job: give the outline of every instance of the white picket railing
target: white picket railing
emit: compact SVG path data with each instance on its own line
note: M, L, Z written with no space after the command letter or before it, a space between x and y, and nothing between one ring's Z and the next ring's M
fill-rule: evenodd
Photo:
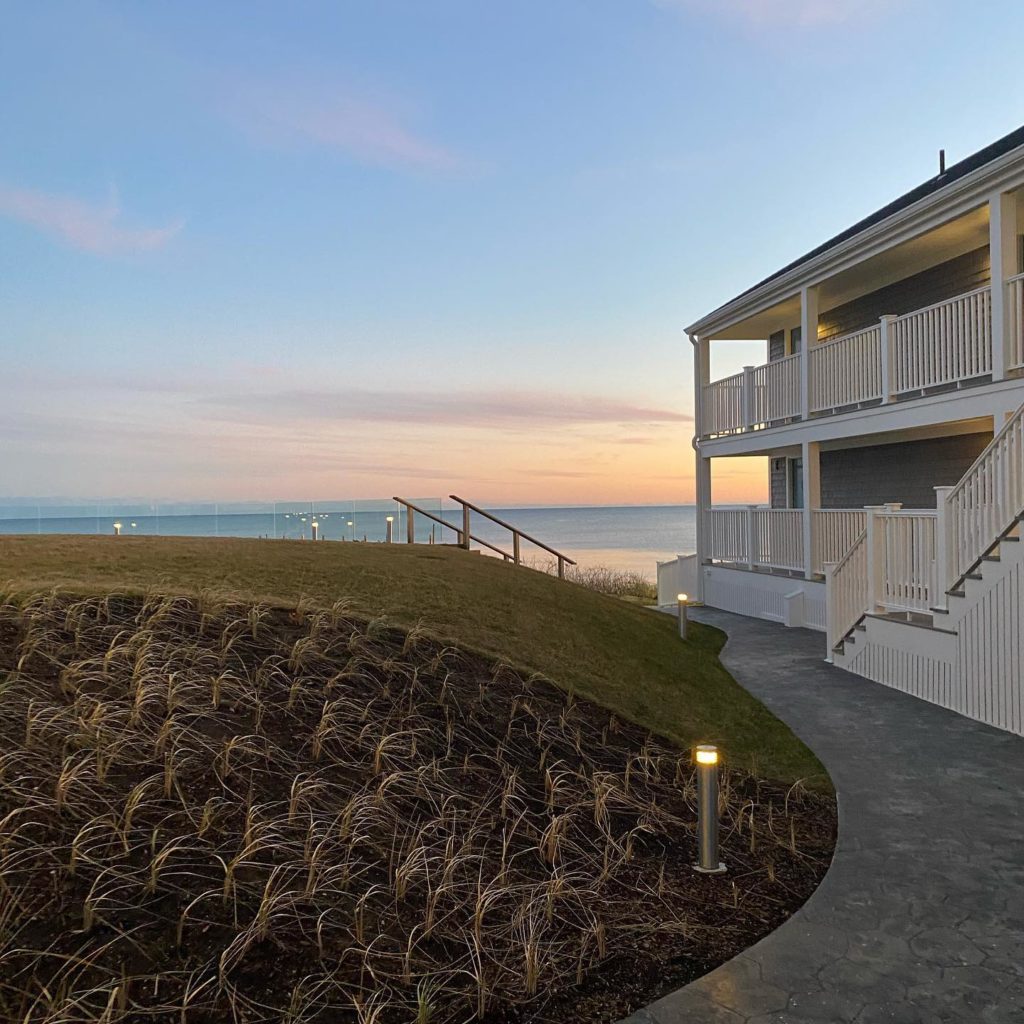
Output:
M704 435L714 435L739 431L746 428L745 415L745 373L740 373L705 385L702 392L702 428Z
M991 290L986 287L893 319L890 324L890 343L893 393L898 394L963 381L990 373L992 365Z
M1011 335L1010 369L1024 369L1024 274L1011 278L1007 284L1007 294L1006 314L1009 318Z
M760 506L710 508L705 513L707 548L705 556L713 561L744 565L748 567L800 571L804 568L803 511L798 509L777 509Z
M753 423L761 425L801 416L801 395L800 391L801 369L801 358L798 353L754 368L751 375L752 399L751 418Z
M866 512L862 509L825 510L817 509L813 511L814 518L812 571L823 575L825 563L837 563L849 552L857 538L865 530Z
M798 509L757 508L753 510L755 551L753 560L755 565L770 568L799 571L804 570L803 511Z
M820 412L882 398L881 328L877 325L865 330L843 336L811 347L808 354L810 365L810 412Z
M992 373L992 339L991 288L985 287L898 317L885 317L881 324L813 346L807 352L809 379L809 413L819 414L873 401L888 402L892 397L972 380ZM703 386L702 437L755 429L802 416L801 377L803 362L799 353L761 365ZM1012 333L1009 369L1024 369L1024 274L1009 280L1006 306Z
M750 544L751 533L749 520L750 510L744 506L739 508L717 508L707 509L704 514L707 542L707 558L716 561L751 565Z
M945 591L964 576L1014 523L1024 510L1024 404L1002 427L957 485L939 499L939 565L941 590Z
M858 536L849 550L836 564L829 563L825 566L826 584L826 620L827 650L831 652L864 615L867 609L869 588L867 535L865 531Z
M869 565L877 564L877 577L870 591L869 603L887 611L908 611L927 612L932 607L935 584L936 530L937 512L925 510L874 511L875 530L868 527ZM872 558L874 545L878 545L877 562Z

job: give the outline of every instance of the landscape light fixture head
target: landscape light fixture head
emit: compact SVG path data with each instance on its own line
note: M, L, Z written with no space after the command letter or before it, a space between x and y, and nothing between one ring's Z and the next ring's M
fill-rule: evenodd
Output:
M718 751L716 747L711 745L698 745L695 750L695 759L698 764L707 765L714 765L718 763L719 757Z
M386 516L386 521L390 523L394 521L394 517L392 516Z
M679 593L677 596L677 600L680 602L688 602L688 595L685 593Z

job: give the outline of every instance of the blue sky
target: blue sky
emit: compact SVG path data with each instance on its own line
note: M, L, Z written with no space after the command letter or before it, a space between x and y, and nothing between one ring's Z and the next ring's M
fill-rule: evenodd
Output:
M80 3L6 3L0 54L0 337L5 370L0 390L2 493L192 498L359 497L458 490L487 501L672 502L692 497L690 361L680 327L933 173L941 146L952 162L1024 122L1024 77L1019 74L1024 4L912 0L355 0L318 3ZM719 493L736 499L763 494L761 470L737 465ZM750 360L739 346L715 368Z

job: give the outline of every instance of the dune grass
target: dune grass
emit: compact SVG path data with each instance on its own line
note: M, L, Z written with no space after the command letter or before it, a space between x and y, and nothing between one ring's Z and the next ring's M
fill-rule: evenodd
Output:
M0 538L0 582L19 593L59 587L76 594L93 595L112 591L193 594L208 591L290 607L302 600L324 606L346 597L359 612L408 628L419 625L440 640L502 660L516 668L537 673L684 747L699 742L717 742L735 765L763 777L788 782L803 779L812 788L829 789L828 775L810 750L727 674L717 656L725 638L719 631L695 624L686 644L679 640L673 619L532 570L448 547L211 538L172 538L40 536Z

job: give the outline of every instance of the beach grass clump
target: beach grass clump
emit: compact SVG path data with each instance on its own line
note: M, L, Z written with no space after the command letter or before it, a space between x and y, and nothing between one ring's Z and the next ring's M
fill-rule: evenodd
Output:
M813 890L831 854L834 802L825 795L727 770L723 779L724 855L733 871L722 879L695 875L695 792L689 754L536 675L356 613L348 602L280 607L215 597L110 592L100 596L18 592L0 600L0 1019L33 1024L65 1022L419 1022L592 1017L596 998L606 1015L621 1015L639 1001L726 958L778 923Z
M577 565L566 567L565 575L568 580L602 594L647 604L655 604L657 600L657 587L646 575L638 571L619 569L603 565Z

